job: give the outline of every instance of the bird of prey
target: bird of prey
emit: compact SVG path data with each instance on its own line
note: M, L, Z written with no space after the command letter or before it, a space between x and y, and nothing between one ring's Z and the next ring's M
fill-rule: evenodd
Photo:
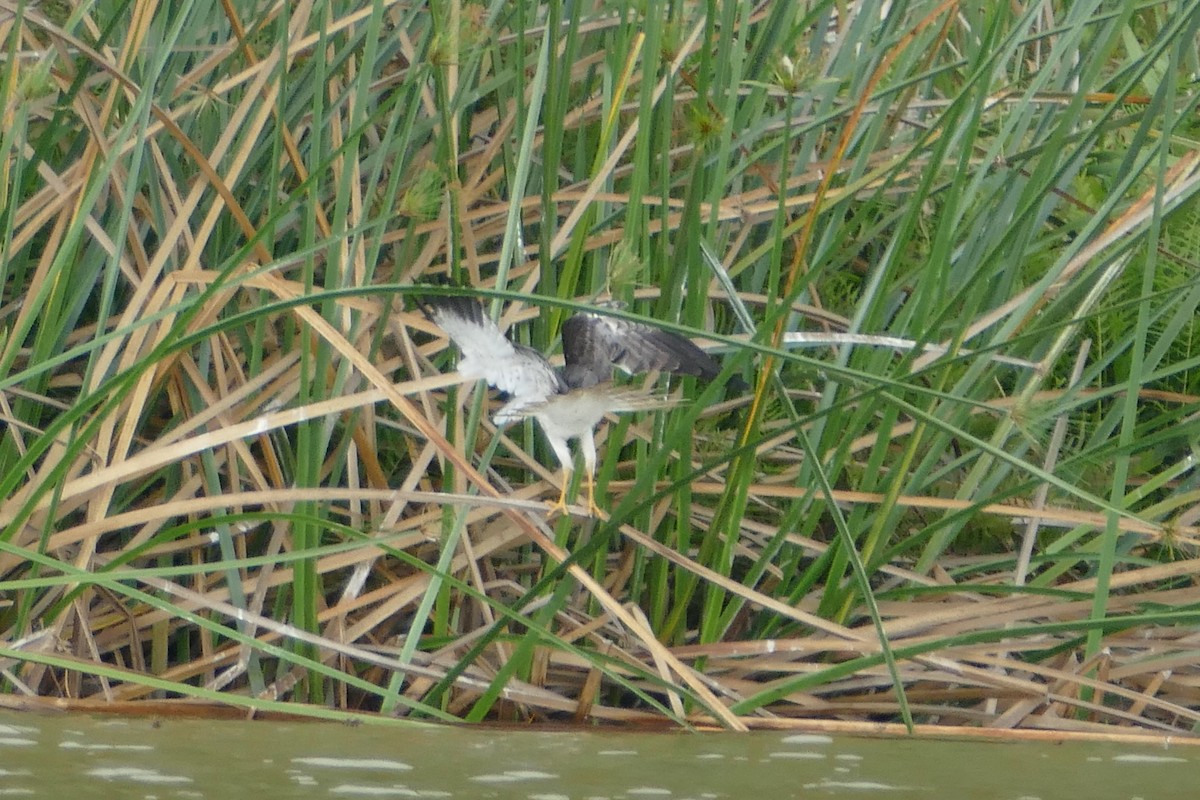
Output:
M561 328L565 366L557 370L540 353L509 340L486 313L480 301L465 297L422 297L417 300L426 316L449 336L462 353L457 367L464 378L481 379L507 395L507 401L492 417L497 426L532 417L537 421L563 470L561 492L549 513L567 513L566 495L575 463L568 441L577 438L584 460L589 515L598 516L594 485L597 456L593 432L606 413L622 413L670 406L670 400L626 387L616 387L611 383L614 366L632 374L657 370L711 380L720 372L719 364L687 338L648 325L592 313L578 313L567 319Z

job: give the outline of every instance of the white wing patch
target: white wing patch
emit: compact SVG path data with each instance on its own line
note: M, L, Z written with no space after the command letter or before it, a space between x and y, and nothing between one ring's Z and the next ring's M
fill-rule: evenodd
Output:
M485 315L472 319L455 313L453 308L431 304L429 314L434 322L447 334L460 350L459 372L466 378L484 380L491 386L510 395L511 399L494 417L495 423L503 425L529 416L522 409L542 404L550 397L559 393L561 385L558 375L547 361L537 352L509 341L490 318Z
M484 317L481 323L457 315L448 309L432 305L430 315L433 320L450 338L458 347L462 355L458 365L459 371L466 377L485 380L494 385L491 373L496 365L508 362L515 356L515 348L490 318Z

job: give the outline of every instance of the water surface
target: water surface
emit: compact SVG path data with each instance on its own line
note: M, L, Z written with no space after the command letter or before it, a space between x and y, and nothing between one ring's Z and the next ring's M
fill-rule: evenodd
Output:
M1200 750L1193 746L1144 746L1080 743L1009 743L783 734L633 734L596 731L546 732L455 727L392 728L330 724L137 719L70 715L49 716L0 712L0 797L196 799L203 798L522 798L526 800L682 800L822 798L961 798L987 800L1188 798L1200 791Z

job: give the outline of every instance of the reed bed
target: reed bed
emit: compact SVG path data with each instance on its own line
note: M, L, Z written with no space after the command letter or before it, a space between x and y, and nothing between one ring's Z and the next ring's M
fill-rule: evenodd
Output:
M1190 734L1200 722L1200 473L1200 327L1200 121L1198 3L731 2L532 4L361 0L194 4L68 1L1 4L0 245L0 700L5 706L181 710L196 705L362 720L538 720L756 728L831 722ZM607 296L626 302L626 313L695 338L726 365L714 383L675 382L682 402L667 412L609 420L599 433L601 518L546 516L557 491L555 463L532 425L496 429L488 391L455 377L453 350L410 300L446 278L488 303L516 339L551 354L564 316Z

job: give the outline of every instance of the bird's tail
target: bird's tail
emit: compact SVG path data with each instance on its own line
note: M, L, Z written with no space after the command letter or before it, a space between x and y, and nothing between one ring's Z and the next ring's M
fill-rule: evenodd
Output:
M525 398L512 399L493 414L493 422L500 426L507 425L533 416L544 406L544 401L537 401L531 402Z
M645 390L633 388L614 388L610 387L603 389L609 411L613 413L642 411L669 408L679 404L682 399L678 396L656 394Z
M492 420L499 426L526 418L557 413L561 419L572 420L561 424L586 426L589 419L594 426L605 414L654 410L675 406L681 399L677 396L665 396L630 387L615 388L610 384L601 384L583 389L579 389L563 394L552 395L545 400L531 401L527 398L515 398L498 410Z

